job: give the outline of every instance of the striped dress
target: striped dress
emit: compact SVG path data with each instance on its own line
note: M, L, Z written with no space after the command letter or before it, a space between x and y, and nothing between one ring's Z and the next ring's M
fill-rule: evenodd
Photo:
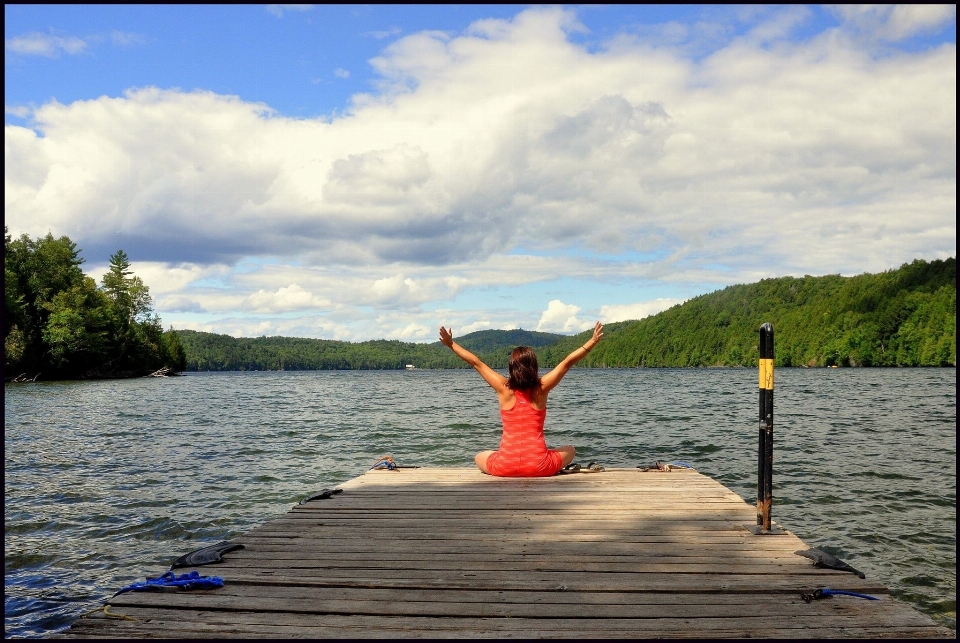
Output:
M540 410L532 408L527 391L515 390L516 402L511 410L501 410L503 433L498 451L489 456L487 463L487 469L491 475L505 477L542 477L555 475L562 467L562 453L547 448L543 433L546 409Z

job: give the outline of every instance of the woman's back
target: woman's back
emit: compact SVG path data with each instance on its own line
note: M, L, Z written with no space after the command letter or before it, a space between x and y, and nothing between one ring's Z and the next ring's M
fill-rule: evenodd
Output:
M531 404L531 398L536 394L532 391L514 390L516 401L511 409L500 409L503 429L499 450L486 461L490 474L501 476L532 477L554 475L562 466L562 457L558 452L548 450L543 433L546 409L536 409Z

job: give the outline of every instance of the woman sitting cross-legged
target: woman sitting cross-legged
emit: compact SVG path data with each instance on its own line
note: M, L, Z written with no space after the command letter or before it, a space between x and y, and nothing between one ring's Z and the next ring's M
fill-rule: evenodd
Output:
M573 446L567 445L548 450L543 433L548 394L562 379L574 364L587 355L603 336L603 325L597 321L591 339L574 351L545 376L539 378L537 358L533 350L522 345L512 351L509 363L509 378L502 376L488 366L475 355L453 341L452 331L440 326L440 341L453 350L456 355L475 368L497 394L503 426L499 451L482 451L475 456L475 463L481 471L495 476L510 477L539 477L555 475L574 459L576 452Z

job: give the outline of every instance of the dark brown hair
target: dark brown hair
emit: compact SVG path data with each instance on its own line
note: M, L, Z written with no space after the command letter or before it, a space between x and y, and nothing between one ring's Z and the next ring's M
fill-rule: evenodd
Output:
M537 358L532 348L524 346L519 346L512 351L509 362L509 374L508 387L513 390L526 390L538 388L540 383Z

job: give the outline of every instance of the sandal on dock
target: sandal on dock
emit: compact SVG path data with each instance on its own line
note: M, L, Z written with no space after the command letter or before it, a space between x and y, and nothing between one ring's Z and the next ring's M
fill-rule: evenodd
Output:
M333 489L324 489L319 493L315 495L307 497L299 501L298 505L303 505L304 503L316 500L328 499L337 494L342 493L343 489L339 488Z
M395 470L397 467L391 455L385 455L376 460L369 470L376 470L380 469L387 470Z
M218 563L222 562L222 555L232 551L245 548L243 544L227 541L222 542L202 548L184 555L179 558L172 564L171 569L186 567L195 567L213 563Z
M653 465L647 466L638 466L637 468L644 472L658 471L661 472L668 472L672 469L671 465L658 461L656 461Z

